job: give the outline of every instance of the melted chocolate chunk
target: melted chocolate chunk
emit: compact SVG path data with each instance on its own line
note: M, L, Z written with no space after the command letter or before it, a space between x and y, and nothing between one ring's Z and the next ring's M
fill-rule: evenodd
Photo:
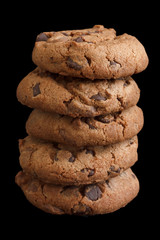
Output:
M110 61L110 65L113 66L117 66L115 65L119 64L114 61Z
M76 37L78 38L74 39L74 41L79 42L83 42L83 41L82 37Z
M39 95L40 93L41 95L40 87L40 83L37 83L33 88L33 96L35 97Z
M111 166L110 168L111 172L118 173L122 172L121 171L121 168L120 167L117 169L116 170L115 166Z
M93 126L88 118L85 119L86 124L88 124L89 128L91 129L95 129L97 128Z
M92 154L90 155L95 156L95 152L93 150L87 149L86 150L86 154Z
M67 58L67 62L66 62L68 66L69 67L74 69L75 70L81 70L82 68L82 66L75 62L69 57Z
M121 64L115 61L110 61L110 66L114 68L118 68L121 67Z
M93 169L87 168L85 168L80 171L83 173L87 172L88 173L88 177L90 177L94 175L95 174L95 170Z
M44 33L42 33L38 35L36 41L36 42L43 41L47 41L49 37Z
M67 101L63 101L64 104L68 107L68 106L72 101L74 99L71 99Z
M132 138L129 143L130 143L130 145L134 144L134 140Z
M72 156L69 158L69 162L73 163L74 161L75 163L75 158L76 157Z
M107 99L107 98L103 96L99 93L97 94L92 96L91 99L93 99L97 101L106 101Z
M96 201L102 197L102 193L100 188L98 187L100 186L94 185L89 185L85 187L84 193L87 198L92 201Z
M95 174L95 170L94 169L90 169L89 172L88 177L90 177L94 175Z
M114 117L115 116L113 116L109 114L105 116L98 116L95 118L96 120L101 122L104 123L110 123L114 121L115 120Z
M69 36L69 34L65 32L63 32L61 33L65 36Z
M130 81L128 80L126 80L123 86L126 87L130 85Z

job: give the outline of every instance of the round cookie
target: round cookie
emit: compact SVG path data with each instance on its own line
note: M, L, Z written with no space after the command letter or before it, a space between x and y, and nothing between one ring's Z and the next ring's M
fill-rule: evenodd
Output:
M84 146L95 146L97 145L102 146L114 143L123 141L137 135L142 128L143 127L144 119L142 110L138 106L134 106L121 112L117 113L100 116L93 118L72 118L68 116L61 115L54 113L47 113L37 109L33 110L28 119L26 124L26 128L28 135L41 139L54 142L62 143L79 147Z
M48 213L59 215L67 214L82 215L89 215L104 214L113 212L125 206L136 197L139 191L139 182L134 174L130 168L116 177L101 183L88 185L78 186L59 186L46 184L22 172L19 172L16 177L16 182L20 187L24 193L26 197L33 205L42 210Z
M138 142L137 136L133 137L133 138L120 143L115 144L106 146L97 146L85 148L77 148L65 145L53 143L48 143L34 138L28 137L24 139L19 141L20 157L20 164L24 172L36 177L40 180L46 183L51 183L57 185L73 185L90 184L106 180L110 178L119 175L123 171L134 165L138 158L137 154Z
M133 36L125 34L117 36L114 29L107 29L100 25L95 25L93 28L81 30L64 31L54 32L45 32L38 35L34 47L32 57L34 63L38 66L50 72L57 73L61 75L84 78L88 78L92 80L97 79L109 79L114 78L114 79L122 77L129 76L142 71L148 66L148 57L142 44Z
M91 81L78 78L66 77L55 74L52 74L48 72L43 72L37 68L32 72L25 77L20 83L17 89L17 96L19 101L23 104L29 106L27 107L35 108L50 112L55 112L59 114L68 115L72 117L92 117L109 113L121 111L137 104L139 100L140 95L140 91L135 81L130 77L123 78L116 80L99 80Z

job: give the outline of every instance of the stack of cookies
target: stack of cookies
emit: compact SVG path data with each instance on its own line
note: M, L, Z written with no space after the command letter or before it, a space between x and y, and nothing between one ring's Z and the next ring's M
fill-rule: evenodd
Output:
M136 197L139 191L139 181L131 169L138 159L137 153L138 143L137 135L143 127L144 120L142 110L137 106L140 96L140 91L136 83L131 76L144 70L148 64L148 57L142 44L134 37L127 34L116 36L115 29L107 29L99 24L90 29L54 32L45 32L38 35L33 52L33 61L38 67L22 80L17 89L18 100L23 104L34 109L30 115L26 124L26 128L28 135L25 139L19 141L20 157L20 164L23 170L16 175L16 182L23 191L26 197L32 204L46 212L53 214L65 214L90 215L110 213L123 207Z

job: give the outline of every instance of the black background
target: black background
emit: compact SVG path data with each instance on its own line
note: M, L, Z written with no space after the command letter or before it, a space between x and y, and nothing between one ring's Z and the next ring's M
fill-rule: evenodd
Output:
M7 148L7 154L10 160L7 166L7 196L4 203L7 204L8 217L7 222L11 225L15 224L17 228L22 228L30 232L32 228L33 231L52 232L54 238L55 232L60 230L60 234L64 233L73 235L73 229L78 231L77 237L87 229L89 233L93 234L98 232L100 235L105 233L107 238L110 231L114 234L123 237L126 231L126 225L128 230L133 232L133 234L149 230L151 222L150 214L154 212L154 202L155 194L153 191L153 185L151 177L153 173L150 166L150 146L148 138L151 129L148 124L148 120L154 118L153 114L148 114L148 109L152 102L151 98L152 90L151 77L153 77L153 53L155 28L150 26L151 22L142 21L143 17L138 21L127 21L127 19L123 22L105 17L100 20L95 20L96 18L80 18L77 12L77 18L73 17L69 22L67 18L61 18L61 13L58 18L54 17L54 9L52 17L42 13L31 19L29 12L23 16L19 16L18 20L13 22L13 29L10 29L13 37L14 48L12 48L12 59L10 59L13 69L7 73L11 73L10 80L11 84L9 88L12 97L9 109L14 109L14 114L10 115L9 120L15 123L9 125L9 133L12 137L13 141L9 141L10 148ZM87 217L69 216L53 216L33 207L25 198L21 190L14 182L15 176L20 169L18 159L19 155L18 146L18 139L26 137L25 127L25 123L31 111L31 109L21 105L16 98L16 89L19 82L30 72L35 68L31 58L33 48L35 39L38 34L44 31L55 31L75 29L89 28L96 24L101 24L108 28L115 28L118 35L125 32L135 36L140 40L145 47L150 59L150 63L147 69L143 72L133 76L138 85L141 90L141 97L138 106L143 109L145 118L145 125L143 129L139 134L139 160L132 169L139 179L141 188L138 197L125 207L111 214L100 216ZM152 154L152 161L155 161L155 156ZM102 224L106 226L101 229ZM9 150L12 146L12 151ZM148 93L148 86L150 89ZM152 195L152 199L149 197ZM14 234L16 232L15 227Z

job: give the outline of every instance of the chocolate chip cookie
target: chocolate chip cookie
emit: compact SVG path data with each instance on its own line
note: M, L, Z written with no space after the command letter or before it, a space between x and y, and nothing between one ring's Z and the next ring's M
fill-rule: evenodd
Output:
M91 81L78 78L66 77L55 74L52 74L48 72L44 72L37 68L23 79L19 85L17 91L17 96L19 101L23 104L28 106L28 107L40 109L44 111L53 112L64 115L68 115L72 117L94 117L100 115L121 111L137 104L139 100L140 95L140 91L135 81L130 77L123 78L116 80L99 80Z
M112 178L104 182L95 184L88 185L74 186L58 186L44 183L35 178L28 175L23 172L19 172L16 177L16 182L20 187L24 193L27 199L35 206L48 213L59 215L67 214L84 215L89 215L104 214L108 213L113 212L125 206L136 197L139 191L139 182L137 178L134 174L130 168L114 178Z
M46 183L51 183L57 185L71 185L92 184L97 182L104 181L110 178L119 175L123 171L134 165L138 159L137 155L137 151L138 145L137 136L133 137L133 138L120 143L115 144L106 146L101 146L87 147L77 148L65 145L53 143L48 143L35 138L27 137L24 139L19 141L20 157L20 164L24 172L36 177L40 180Z
M36 41L32 56L33 62L38 66L50 72L57 73L61 75L84 78L88 78L92 80L97 79L107 79L124 77L133 75L142 71L148 66L148 57L142 44L134 37L125 33L117 37L115 29L107 29L100 25L95 25L93 28L81 30L77 30L54 32L45 32L38 35Z
M143 126L144 119L142 110L137 106L133 106L121 112L99 116L92 118L74 118L67 116L61 115L54 113L49 113L34 109L30 115L26 124L26 129L28 134L37 138L49 141L57 142L80 147L87 146L94 146L98 145L102 146L123 141L127 139L131 138L139 133Z

